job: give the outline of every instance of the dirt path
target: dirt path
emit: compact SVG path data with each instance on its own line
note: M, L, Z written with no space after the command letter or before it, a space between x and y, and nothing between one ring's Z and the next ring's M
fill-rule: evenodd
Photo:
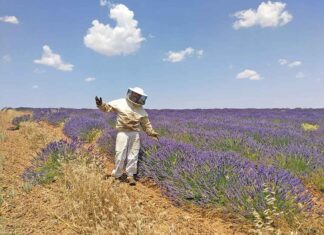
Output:
M39 148L44 146L46 142L66 138L59 127L55 128L45 123L37 124L33 123L33 128L37 128L40 133L46 133L46 141L40 141L39 146L35 146L35 139L28 138L28 126L22 126L18 131L6 131L11 126L10 122L11 118L22 114L17 112L12 113L2 112L0 114L1 127L0 131L5 132L5 138L0 141L0 162L2 170L0 173L0 199L2 203L0 210L0 234L77 234L54 216L56 209L60 207L62 196L55 183L44 186L37 186L30 188L22 181L21 176L25 168L29 166L31 160ZM127 186L127 193L133 203L139 203L143 205L143 212L147 215L159 213L161 221L165 222L186 228L182 234L242 234L247 228L246 226L243 231L242 225L224 221L225 216L218 216L217 212L211 212L207 213L194 207L187 208L175 207L169 200L162 196L158 188L150 184L139 182L135 187ZM110 171L113 167L112 163L107 162L107 170Z

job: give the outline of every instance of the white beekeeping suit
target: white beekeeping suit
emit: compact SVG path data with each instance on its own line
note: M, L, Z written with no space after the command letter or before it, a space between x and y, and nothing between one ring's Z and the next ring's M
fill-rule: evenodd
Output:
M134 88L129 88L126 98L117 99L107 103L102 102L101 97L100 100L96 97L97 107L104 112L110 112L112 111L117 113L117 117L116 128L118 132L117 134L115 152L116 150L115 159L115 167L112 172L112 174L115 178L119 178L122 176L126 158L127 160L125 169L131 185L136 185L133 177L137 172L138 155L140 148L140 143L139 132L141 128L150 136L157 139L158 133L154 131L148 117L147 113L143 108L147 97L141 88L136 87Z

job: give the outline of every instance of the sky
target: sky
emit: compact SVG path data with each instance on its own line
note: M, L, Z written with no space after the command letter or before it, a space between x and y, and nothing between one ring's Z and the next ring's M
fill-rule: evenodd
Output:
M257 1L253 0L238 1L234 0L166 0L162 1L142 0L113 1L103 0L57 0L53 1L35 0L0 0L0 107L47 107L96 108L94 96L101 96L105 102L124 97L129 87L142 87L148 96L145 107L158 109L229 108L324 108L324 6L322 1L310 0Z

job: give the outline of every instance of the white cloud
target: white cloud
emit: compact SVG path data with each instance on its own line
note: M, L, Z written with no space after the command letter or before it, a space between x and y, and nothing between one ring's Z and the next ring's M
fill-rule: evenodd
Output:
M245 69L245 70L239 73L236 78L239 79L244 79L257 80L261 80L262 78L256 71L248 69Z
M19 24L19 20L14 16L3 16L5 17L0 17L0 21L13 24Z
M279 59L278 61L280 65L286 65L288 62L288 60L284 59Z
M199 58L203 56L204 52L203 50L197 50L196 53Z
M60 55L58 54L53 53L49 46L48 45L44 45L43 48L42 58L38 60L34 60L34 63L39 64L50 66L62 71L72 71L74 66L75 65L69 64L67 64L63 62Z
M37 85L33 85L32 88L34 89L38 89L40 87Z
M12 59L10 55L4 55L2 58L3 62L8 63L12 61Z
M257 9L249 9L236 12L234 15L237 19L234 23L233 26L234 29L246 28L259 25L263 28L266 27L275 27L282 26L290 22L293 17L288 11L284 11L286 4L281 2L273 2L269 1L267 2L263 2L259 5Z
M112 6L112 5L111 1L107 0L100 0L99 3L100 1L100 6L110 6L108 7Z
M109 24L105 25L101 23L97 20L92 20L92 27L88 29L87 35L84 38L84 44L88 47L97 52L108 56L125 55L133 53L139 49L141 45L141 42L146 39L141 35L141 29L137 27L138 23L134 18L134 13L122 4L112 6L109 17L116 21L116 26L112 28Z
M164 58L163 61L166 61L174 63L183 61L184 60L188 57L193 55L195 54L198 56L196 57L201 57L203 55L204 51L202 50L196 50L190 47L187 48L181 51L176 52L172 51L169 51L167 54L167 58Z
M302 65L301 64L303 63L300 61L295 61L290 63L289 62L288 67L292 68L295 67Z
M302 72L298 72L296 75L297 80L298 79L302 79L305 78L305 74Z
M291 62L286 59L279 59L278 61L280 65L286 65L290 68L296 67L302 65L302 62L300 61L295 61Z
M89 77L84 80L87 82L91 82L96 80L97 79L93 77Z

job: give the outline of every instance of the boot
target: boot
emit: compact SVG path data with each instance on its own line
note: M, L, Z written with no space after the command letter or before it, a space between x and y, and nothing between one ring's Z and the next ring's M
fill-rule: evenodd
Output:
M129 185L134 186L136 185L136 181L135 181L134 177L130 176L128 176L127 179L129 183Z

